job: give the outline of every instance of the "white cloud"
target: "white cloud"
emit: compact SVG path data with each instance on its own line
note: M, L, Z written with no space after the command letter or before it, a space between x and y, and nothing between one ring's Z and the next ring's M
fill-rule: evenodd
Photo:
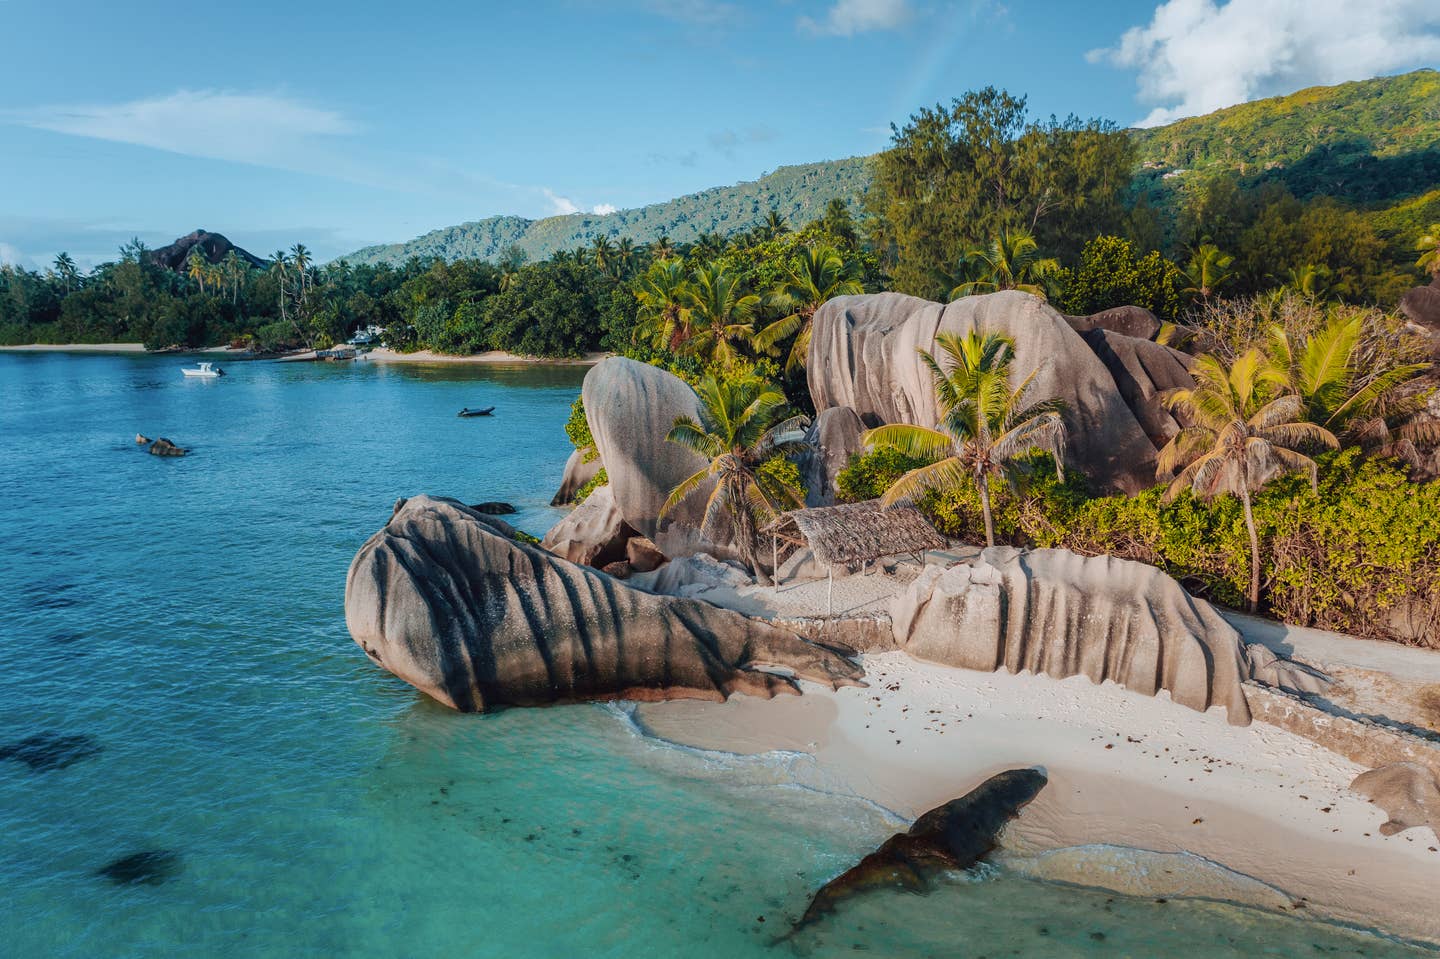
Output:
M298 165L300 157L320 139L354 134L357 128L339 112L313 107L285 96L208 90L181 90L168 95L110 104L58 105L10 112L8 118L25 126L72 135L143 146L193 156L279 167Z
M1153 126L1258 98L1285 93L1307 86L1357 80L1440 61L1440 4L1427 0L1237 0L1217 4L1214 0L1170 0L1157 6L1149 25L1132 27L1113 47L1089 52L1088 60L1138 70L1138 98L1154 108L1139 124Z
M608 215L618 212L618 207L612 204L602 203L593 207L592 212L598 215Z
M580 212L580 207L570 198L560 195L548 188L542 186L541 191L552 206L552 215L567 215Z
M8 243L0 241L0 265L22 266L26 264L28 258L24 257L20 249Z
M912 14L908 0L837 0L819 21L809 17L801 17L798 22L801 28L814 33L847 37L871 31L895 29L908 21Z

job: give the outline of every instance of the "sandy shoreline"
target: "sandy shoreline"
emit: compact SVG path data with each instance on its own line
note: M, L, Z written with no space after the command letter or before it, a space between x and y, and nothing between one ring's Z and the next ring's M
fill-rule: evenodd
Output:
M559 365L590 366L599 362L610 354L599 352L587 354L583 357L562 359L529 357L501 351L492 351L468 355L447 355L425 350L408 353L400 353L384 348L377 348L364 355L367 361L389 363L446 364L540 365Z
M108 343L106 344L33 344L6 346L0 346L0 352L62 352L85 353L146 353L144 345L139 343Z
M1417 828L1387 838L1379 833L1383 813L1347 787L1361 767L1297 735L1263 724L1231 726L1220 708L1203 715L1170 702L1083 679L973 672L918 662L899 652L865 657L869 688L832 691L807 685L803 697L764 701L738 696L723 704L679 701L638 706L635 721L649 734L684 745L746 754L778 749L809 753L836 788L870 799L907 818L964 793L998 770L1027 764L1045 767L1051 783L1006 834L1004 859L1028 874L1154 896L1198 895L1312 915L1410 938L1440 942L1440 917L1422 892L1440 880L1440 843L1429 829ZM1111 846L1189 855L1150 857Z

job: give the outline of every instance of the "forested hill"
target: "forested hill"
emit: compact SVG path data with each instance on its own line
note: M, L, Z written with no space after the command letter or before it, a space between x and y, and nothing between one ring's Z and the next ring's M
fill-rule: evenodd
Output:
M708 232L725 236L754 226L774 208L791 224L804 224L820 217L831 199L841 197L856 207L869 184L868 157L782 167L758 180L714 188L661 203L607 214L579 213L536 220L500 215L433 231L408 242L367 247L341 258L352 264L399 263L413 256L438 257L448 261L465 258L496 259L508 246L515 245L532 261L588 244L594 236L628 237L638 243L648 243L664 235L677 244L691 243Z
M1229 173L1246 189L1276 182L1300 199L1323 195L1366 208L1385 237L1405 237L1418 226L1440 217L1440 72L1427 69L1401 75L1302 90L1293 94L1251 102L1155 128L1131 131L1139 154L1134 193L1145 196L1164 222L1173 225L1182 192L1199 177ZM773 207L791 224L801 225L818 217L832 197L856 203L870 185L869 158L862 157L781 168L753 182L715 188L659 204L604 215L576 214L533 221L511 216L495 217L434 231L407 243L367 247L343 258L353 263L401 262L412 256L494 259L512 243L534 260L589 243L595 236L626 237L643 244L666 234L676 244L691 242L707 232L727 235L755 226Z

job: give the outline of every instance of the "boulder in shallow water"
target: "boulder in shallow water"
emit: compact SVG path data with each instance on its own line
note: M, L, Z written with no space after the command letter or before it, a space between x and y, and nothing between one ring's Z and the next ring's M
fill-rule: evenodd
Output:
M13 743L0 747L0 761L13 760L22 763L35 772L45 772L62 769L82 760L98 754L102 748L94 737L83 734L35 734Z
M186 449L178 447L166 438L161 437L153 442L147 451L152 455L168 457L177 457L186 455L189 451Z
M1153 566L1106 556L1086 557L1060 549L1020 551L1006 546L985 549L974 561L947 568L929 566L890 605L896 643L915 658L988 672L1003 667L1013 673L1026 670L1059 678L1083 674L1098 684L1106 679L1147 696L1166 690L1175 702L1201 711L1222 704L1231 723L1245 725L1252 719L1241 685L1248 675L1238 634L1208 603L1190 596L1175 580Z
M541 544L547 550L571 562L598 568L625 559L626 542L637 533L626 523L615 505L610 486L602 486L597 489L582 503L547 532Z
M1351 789L1365 796L1385 811L1390 819L1379 827L1382 835L1392 835L1413 827L1428 826L1440 836L1440 784L1431 770L1417 763L1402 762L1388 765L1360 774L1351 784Z
M471 508L478 512L493 516L514 514L518 512L517 508L513 505L505 502L495 501L489 501L471 505Z
M168 850L144 850L117 859L98 869L95 874L119 885L158 885L178 875L182 869L180 855Z
M964 335L974 331L1002 334L1015 344L1014 378L1017 383L1036 372L1028 397L1031 402L1052 399L1064 401L1067 432L1066 465L1079 468L1099 486L1134 494L1155 484L1156 449L1128 407L1106 368L1060 314L1039 298L1015 291L965 297L945 305L895 293L840 297L828 301L815 313L807 366L808 383L816 411L848 405L867 423L911 423L933 428L940 419L932 375L919 356L919 350L934 352L938 333Z
M401 503L385 528L366 541L350 566L346 590L346 623L353 638L375 662L439 701L465 712L583 700L699 698L720 701L735 691L765 697L798 690L796 678L831 686L859 685L862 671L844 658L776 626L697 601L656 596L503 535L491 525L494 521L452 500L420 496Z
M135 436L135 443L138 445L145 445L152 442L150 438L146 437L142 434L137 432Z

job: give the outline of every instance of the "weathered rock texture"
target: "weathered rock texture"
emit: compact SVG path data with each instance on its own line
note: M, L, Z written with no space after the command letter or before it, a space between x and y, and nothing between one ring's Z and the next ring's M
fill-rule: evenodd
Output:
M454 501L423 496L400 502L388 525L364 544L350 566L346 590L346 622L352 637L376 663L439 701L463 711L481 711L503 706L614 698L643 699L700 698L718 701L737 691L766 697L796 690L793 679L762 670L778 670L833 687L859 683L862 672L846 660L783 629L702 602L653 596L498 533L503 525Z
M1391 835L1413 827L1428 826L1440 836L1440 782L1430 770L1420 764L1406 762L1392 764L1360 774L1351 784L1351 788L1365 796L1387 813L1390 819L1379 827L1382 834Z
M1186 354L1154 342L1097 328L1082 335L1085 343L1105 366L1125 403L1152 443L1160 448L1186 424L1163 405L1161 398L1165 391L1193 386L1188 370L1191 358Z
M1399 301L1398 308L1408 321L1420 330L1433 336L1440 336L1440 277L1437 277L1430 285L1411 289Z
M664 554L673 558L700 552L733 555L726 545L708 542L700 536L699 529L710 487L705 484L666 518L659 519L661 508L676 485L708 464L698 453L665 440L678 416L699 417L699 401L690 387L677 377L661 369L621 357L611 357L594 366L586 376L581 390L588 422L621 517L640 534L653 541Z
M835 298L816 312L806 374L817 411L848 405L863 419L935 426L938 412L932 378L917 351L934 351L937 333L965 334L977 330L1002 334L1014 340L1016 381L1038 370L1030 392L1032 402L1056 397L1066 403L1067 459L1102 487L1133 493L1154 484L1156 449L1125 402L1106 368L1059 313L1036 297L1013 291L966 297L944 305L894 293Z
M1200 711L1222 704L1231 723L1247 725L1252 717L1241 684L1248 677L1238 634L1207 602L1193 598L1169 576L1152 566L1106 556L1086 557L1063 550L1019 551L1006 546L985 549L975 561L947 568L929 567L891 604L895 640L909 655L946 665L989 671L1002 667L1013 673L1025 670L1058 678L1083 674L1098 684L1107 679L1134 691L1153 696L1164 688L1175 702Z
M552 499L550 506L568 505L572 502L578 490L593 479L604 465L598 456L588 462L584 462L584 454L577 450L572 452L565 466L560 487Z
M626 542L637 533L626 522L615 505L610 486L600 486L580 505L548 531L542 541L543 548L573 563L597 567L626 559Z
M177 457L186 455L189 451L188 450L177 446L167 439L163 437L156 440L149 446L148 451L152 455L168 457Z
M807 489L806 507L832 506L836 502L834 483L836 475L849 464L850 457L864 449L860 439L867 428L854 410L848 407L832 407L818 413L806 435L807 449L798 464Z
M1093 330L1106 330L1131 337L1153 340L1161 329L1161 322L1150 310L1138 306L1129 305L1111 308L1088 316L1065 316L1065 320L1077 332L1083 333Z

